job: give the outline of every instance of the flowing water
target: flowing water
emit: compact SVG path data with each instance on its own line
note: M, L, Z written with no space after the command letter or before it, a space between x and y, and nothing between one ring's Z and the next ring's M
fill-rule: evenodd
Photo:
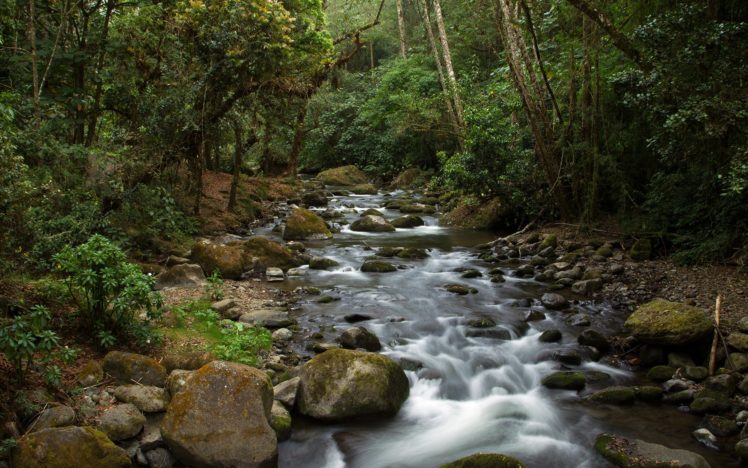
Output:
M548 285L511 276L518 264L494 265L478 260L474 245L495 239L491 234L438 227L436 217L424 216L426 226L389 233L358 233L344 228L332 241L307 245L313 254L336 259L341 265L326 271L310 271L306 278L288 281L283 287L314 286L341 300L327 304L306 301L296 315L305 334L321 331L330 342L349 325L342 318L354 312L369 315L374 319L360 323L375 333L383 343L383 354L422 367L406 372L410 382L410 396L396 417L328 425L297 417L291 440L280 444L280 467L347 467L372 468L395 467L433 467L479 451L504 453L518 458L531 467L586 467L609 466L592 448L595 436L604 430L701 453L715 466L731 466L732 460L701 446L689 437L699 419L669 406L660 407L641 404L620 408L584 403L576 392L545 389L541 384L542 377L562 367L551 356L561 349L579 349L575 339L581 329L565 325L563 313L544 310L547 319L528 324L522 319L530 307L541 308L538 300ZM360 273L359 267L374 249L384 246L427 248L430 257L422 260L393 260L403 269L387 274ZM386 195L335 197L330 205L347 210L346 217L351 222L366 208L379 208L389 220L401 213L382 209ZM634 384L638 377L631 372L587 359L580 370L603 372L611 376L607 381L589 385L584 393L613 384ZM591 315L593 326L601 331L618 329L622 317L603 304L579 303L576 307ZM468 336L467 319L488 316L511 334L511 340ZM478 293L459 297L442 289L446 283L461 283L477 289ZM562 330L564 339L558 343L539 343L538 335L550 327ZM507 273L505 283L490 283L485 271L498 266ZM456 268L473 267L485 273L480 279L462 279Z

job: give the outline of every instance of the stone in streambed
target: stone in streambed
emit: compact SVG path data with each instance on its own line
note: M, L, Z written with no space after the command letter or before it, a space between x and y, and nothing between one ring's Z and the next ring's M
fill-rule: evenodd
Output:
M136 406L140 411L147 412L164 412L169 401L169 395L164 389L160 387L141 385L124 385L115 388L113 392L114 396L120 401L126 403L130 403Z
M541 298L542 305L548 309L553 310L560 310L566 308L569 304L568 300L561 295L557 293L545 293Z
M316 269L321 270L325 269L339 265L337 261L327 258L317 256L319 257L312 257L309 263L309 269Z
M612 386L599 391L587 397L591 400L599 403L616 404L628 404L633 403L636 398L636 391L633 387L617 386Z
M287 219L283 233L283 240L322 240L331 239L333 236L323 219L313 212L302 208L296 208Z
M361 267L361 272L374 273L385 273L397 271L397 267L391 263L377 260L370 260L363 263Z
M541 342L547 343L560 341L562 338L562 333L558 330L553 329L551 330L547 330L541 333L538 339Z
M298 409L303 414L317 419L331 421L342 420L360 416L395 415L409 395L409 384L406 375L397 363L387 357L373 353L336 349L332 349L315 357L302 366L300 374L301 381L297 398Z
M316 177L326 185L341 186L352 186L368 183L368 176L355 166L349 165L330 169L320 172Z
M444 286L448 292L460 295L474 294L478 292L476 288L471 288L467 286L459 284L449 284Z
M659 383L668 381L672 378L674 374L676 369L669 366L661 365L653 367L647 372L647 377L651 380Z
M156 277L155 290L161 290L167 288L200 288L206 285L206 280L204 272L200 265L194 264L180 264L171 267Z
M625 326L631 330L634 337L644 343L660 345L677 346L691 344L709 335L713 329L712 324L702 309L683 304L666 301L662 299L657 299L639 307L625 322Z
M381 350L381 344L376 335L375 335L367 329L362 327L351 327L342 333L339 340L343 348L352 349L362 348L368 351L377 351Z
M547 376L542 380L542 384L548 388L570 390L580 390L584 388L586 383L586 378L583 372L562 371L555 372Z
M697 468L710 468L708 462L700 455L689 451L677 449L671 449L662 445L654 444L636 439L627 439L621 436L605 433L598 436L595 442L595 450L614 465L624 468L648 467Z
M607 338L601 333L593 329L585 329L579 336L577 340L579 344L586 346L590 346L594 347L600 351L604 352L610 349L610 344Z
M100 418L99 427L110 439L117 441L131 438L138 434L143 428L146 422L146 418L136 406L129 404L117 405L106 410Z
M15 467L44 467L49 468L92 467L123 468L130 467L131 462L125 450L115 445L104 433L91 427L66 427L62 428L50 428L28 434L18 439L16 448L12 452L12 462Z
M300 382L300 377L295 377L278 384L274 387L274 398L284 404L288 409L292 409L295 405L298 389Z
M390 222L396 228L412 228L425 225L424 220L420 217L416 215L407 215L395 219Z
M375 232L395 232L395 227L388 222L381 216L377 216L367 215L351 223L350 228L352 231Z
M284 441L289 439L291 435L292 425L291 415L287 409L277 399L273 404L269 421L270 426L272 427L276 434L277 439L279 442Z
M439 468L524 468L525 465L516 459L502 454L486 453L477 453L440 466Z
M396 255L398 258L409 259L424 259L429 257L429 254L423 249L412 247L407 247L399 250Z

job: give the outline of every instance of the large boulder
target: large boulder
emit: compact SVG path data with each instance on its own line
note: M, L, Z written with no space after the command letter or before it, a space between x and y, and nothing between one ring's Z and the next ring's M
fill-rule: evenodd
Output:
M349 165L326 170L321 172L316 177L326 185L343 186L353 186L369 182L366 174L356 167L357 166Z
M154 359L140 354L122 352L118 351L111 351L104 357L104 371L118 381L125 384L138 383L144 385L150 385L160 387L164 387L166 382L167 374L166 369L158 362Z
M162 423L161 432L165 442L171 451L180 462L191 467L274 467L277 463L277 438L269 422L273 399L273 391L270 379L264 372L245 365L220 361L213 361L194 372L182 390L174 396Z
M350 188L350 192L354 194L363 195L376 195L378 192L377 188L373 184L369 183L363 184L358 184Z
M616 466L624 468L655 467L690 468L710 468L709 463L700 455L686 450L674 449L636 439L628 439L616 435L604 433L598 436L595 442L595 450Z
M322 420L332 421L367 415L395 415L409 395L409 384L406 375L397 363L387 357L372 353L339 349L331 349L308 361L301 369L297 401L298 408L301 413Z
M650 344L676 346L686 345L706 337L713 329L712 324L702 309L679 303L671 302L661 299L656 299L648 303L642 305L626 320L625 325L639 341Z
M442 216L439 221L441 225L483 230L498 228L511 228L515 226L516 222L512 212L497 197L489 200L477 202L469 199L461 200L457 207Z
M428 178L428 174L417 168L409 168L400 173L391 183L391 188L404 189L413 188L418 186L425 185Z
M363 327L351 327L344 331L339 338L340 343L343 348L352 349L356 349L361 348L367 351L379 351L382 347L380 341L374 333Z
M12 453L12 462L15 467L42 467L49 468L92 467L123 468L131 466L131 462L125 450L115 445L104 433L91 427L66 427L46 429L26 435L18 440L17 446Z
M201 240L194 245L192 250L191 259L202 267L203 270L208 274L218 271L223 278L230 279L240 279L247 268L247 261L240 243L236 242L225 244L214 243L206 240Z
M287 219L283 235L283 240L325 240L333 237L324 220L313 212L302 208L296 208Z
M502 454L488 453L477 453L440 466L440 468L524 468L525 465L516 459Z
M156 279L155 289L160 290L170 287L181 288L198 288L203 287L206 283L204 272L200 265L194 264L179 264L171 267L157 276Z
M394 219L391 223L394 227L399 228L411 228L421 226L425 224L424 220L420 217L416 215L407 215Z
M262 236L254 236L241 244L245 253L252 264L252 259L257 259L262 265L278 267L284 270L295 267L302 266L305 262L296 253L287 247L279 243Z
M353 231L376 232L392 232L396 230L394 226L388 222L381 216L376 216L368 215L362 217L351 223L350 228Z

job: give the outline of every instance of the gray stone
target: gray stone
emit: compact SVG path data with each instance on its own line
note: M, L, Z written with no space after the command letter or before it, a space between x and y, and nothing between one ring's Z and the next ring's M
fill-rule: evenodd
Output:
M547 330L542 332L538 338L540 342L548 343L551 342L559 342L562 338L562 333L558 330L553 329L551 330Z
M139 385L123 385L115 388L113 393L118 400L125 403L131 403L137 407L140 411L148 413L165 411L169 400L169 394L162 388L153 386Z
M545 293L541 298L541 302L546 309L555 310L560 310L566 308L569 304L568 300L561 295L557 293Z
M194 264L181 264L171 267L156 277L155 290L161 290L169 287L174 288L201 288L205 286L206 280L203 270L200 265Z
M284 404L288 409L292 409L295 404L300 381L300 377L295 377L280 383L274 387L274 398Z
M307 275L307 270L303 268L290 268L287 272L287 276L290 277L302 277Z
M191 375L195 372L191 370L174 369L169 375L167 379L167 386L172 397L184 388Z
M145 453L145 457L148 463L148 468L170 468L174 466L175 460L171 453L167 449L160 447L162 448L156 448Z
M70 406L58 405L44 410L33 424L30 430L32 432L36 432L44 429L60 427L71 426L75 423L75 412Z
M240 316L239 321L247 324L258 326L262 326L266 328L273 329L284 328L294 324L293 320L289 318L288 313L285 309L277 308L268 308L266 309L261 309L245 313Z
M589 295L602 289L603 284L601 279L589 279L575 282L572 286L572 291L578 294L585 295Z
M285 276L282 269L274 267L268 267L265 272L266 280L270 282L279 282L285 280Z
M685 368L685 375L688 379L693 380L698 382L703 380L708 377L708 369L704 367L698 366L689 366Z
M102 415L99 422L100 429L112 440L117 441L131 438L137 435L143 428L146 421L145 417L137 407L132 404L127 403L125 404L117 405L106 410Z
M274 342L282 342L292 340L293 334L289 329L285 328L281 328L276 330L272 334L272 338Z
M339 340L343 348L352 349L356 349L361 348L367 351L379 351L382 347L380 341L374 334L364 327L351 327L343 332L340 337Z
M669 448L665 446L651 443L636 439L627 439L621 436L610 434L600 434L595 441L595 448L598 453L617 466L627 468L665 466L675 468L710 468L709 463L700 455L689 451Z
M579 344L586 346L591 346L597 349L602 352L608 351L610 348L610 344L607 338L601 333L593 329L585 329L579 336L577 340Z
M589 326L591 322L590 323L590 318L588 314L582 313L576 313L567 318L566 321L569 325L574 326L582 327L583 326Z
M291 416L288 410L284 406L283 404L276 400L273 404L270 417L269 422L276 434L277 439L279 442L284 441L289 439L291 435L292 424Z
M729 354L726 363L727 367L731 369L739 372L743 372L748 370L748 353L738 353L734 352Z
M692 432L692 436L700 443L712 449L718 449L717 441L717 437L713 434L706 428L700 428Z

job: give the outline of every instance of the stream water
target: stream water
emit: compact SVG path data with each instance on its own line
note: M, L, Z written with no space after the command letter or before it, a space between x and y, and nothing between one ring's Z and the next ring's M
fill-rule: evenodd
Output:
M639 403L624 408L585 403L576 392L545 389L541 378L562 366L551 358L555 351L580 348L575 340L582 328L567 326L562 313L544 310L547 319L525 324L524 315L531 307L543 309L538 300L548 286L530 279L518 279L511 274L519 264L495 265L478 260L474 245L495 239L491 234L439 227L434 216L423 216L426 226L389 233L359 233L344 228L332 241L307 244L312 254L336 259L341 265L326 271L309 271L305 278L288 280L283 287L314 286L341 300L327 304L306 301L295 314L304 333L321 332L332 342L348 325L342 317L357 312L374 318L359 324L372 330L383 342L383 353L397 360L406 359L423 367L406 372L410 382L410 396L395 418L329 425L297 417L291 439L279 445L280 467L349 467L353 468L432 467L481 451L502 453L517 457L529 467L586 467L609 466L591 447L599 432L609 431L703 454L713 466L738 466L732 459L698 444L689 436L700 420L671 406L653 406ZM360 264L382 246L427 248L430 257L422 260L393 260L403 269L385 274L361 273ZM347 219L352 222L366 208L379 208L389 220L402 214L382 208L387 196L381 195L335 197L330 205L345 210ZM632 385L640 379L634 373L586 358L580 370L605 372L611 379L589 385L581 395L613 384ZM623 317L605 305L581 302L575 306L591 316L594 329L616 331ZM512 340L470 336L467 319L488 316L511 334ZM448 283L461 283L477 289L478 293L465 296L452 295L442 287ZM539 343L538 335L551 327L564 332L560 343ZM507 273L505 283L491 283L484 272L498 266ZM453 270L462 267L476 268L484 273L484 277L466 280ZM258 233L273 235L269 230Z

